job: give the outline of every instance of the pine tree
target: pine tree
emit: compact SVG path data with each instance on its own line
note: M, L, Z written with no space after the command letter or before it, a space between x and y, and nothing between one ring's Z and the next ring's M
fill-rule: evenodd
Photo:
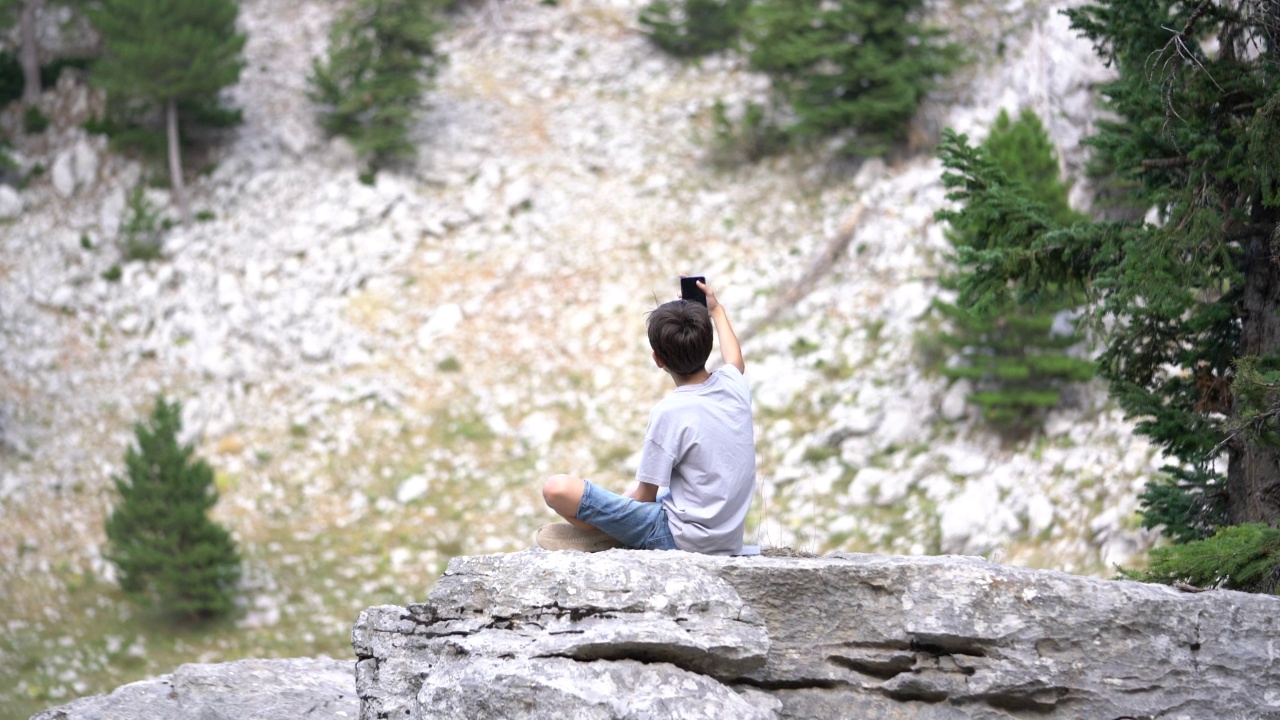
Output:
M370 181L377 170L395 161L412 158L417 150L408 137L409 129L444 58L435 48L435 36L442 28L440 0L359 0L331 29L329 55L323 63L316 59L310 79L312 100L322 106L321 124L329 134L347 136L368 165L363 177Z
M859 155L883 154L894 143L906 137L910 121L923 97L934 85L938 76L947 73L957 58L957 48L941 41L944 32L926 27L919 18L924 5L923 0L757 0L748 11L745 32L751 66L770 75L775 101L795 114L796 121L784 129L796 140L850 134L843 147L845 153Z
M205 618L224 614L232 610L235 590L240 574L240 557L230 533L207 517L218 498L210 466L194 456L192 445L180 445L177 438L181 430L181 407L177 402L169 403L159 396L148 422L135 424L137 447L130 446L125 455L126 476L113 478L120 500L105 524L109 545L105 555L118 569L120 586L134 599L178 616Z
M196 117L217 109L220 90L236 83L244 64L241 55L247 37L235 30L239 4L234 0L102 0L88 10L89 18L104 38L105 54L94 67L93 78L117 104L131 110L163 109L169 169L174 197L187 222L190 214L186 204L180 143L181 116Z
M987 138L981 146L1011 181L1023 184L1029 192L1029 196L1041 202L1055 222L1065 225L1088 219L1071 209L1068 199L1070 184L1061 180L1057 153L1039 116L1029 108L1023 108L1015 122L1004 109L998 115Z
M1280 521L1280 362L1280 96L1280 4L1266 0L1215 2L1101 0L1065 11L1074 27L1092 40L1103 59L1117 67L1120 76L1101 90L1116 119L1101 124L1093 139L1096 175L1129 192L1128 204L1157 209L1159 223L1123 220L1060 226L1020 188L1003 182L996 167L959 136L946 132L943 151L949 190L985 231L958 254L973 270L962 287L961 303L993 307L1009 298L1011 282L1024 294L1069 284L1088 287L1091 317L1107 333L1099 367L1115 399L1142 432L1174 460L1141 496L1145 523L1183 542L1210 537L1223 526Z
M698 57L731 48L740 33L745 14L751 0L651 0L639 14L638 20L652 42L667 52L678 57Z
M1055 317L1079 304L1081 295L1062 288L1048 288L1027 305L1009 301L1001 305L980 310L959 304L938 302L934 305L948 321L949 329L942 333L942 343L957 350L960 362L942 370L948 377L972 379L977 390L969 399L981 407L984 420L1003 430L1024 432L1036 426L1043 410L1059 405L1064 385L1093 378L1095 365L1068 352L1081 341L1075 332L1054 332ZM1007 183L1020 185L1028 197L1040 204L1053 224L1066 225L1085 219L1068 206L1068 186L1060 180L1057 156L1038 115L1025 108L1015 123L1003 109L979 151L989 158ZM950 241L957 247L972 246L983 229L964 210L941 212L938 217L951 223ZM967 268L962 266L943 277L943 284L953 288L962 284Z

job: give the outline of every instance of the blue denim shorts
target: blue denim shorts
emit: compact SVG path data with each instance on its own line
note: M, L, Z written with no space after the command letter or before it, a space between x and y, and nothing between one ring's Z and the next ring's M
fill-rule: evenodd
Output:
M669 550L678 549L672 537L665 510L660 502L642 502L613 493L584 480L584 490L577 512L577 518L593 525L632 549Z

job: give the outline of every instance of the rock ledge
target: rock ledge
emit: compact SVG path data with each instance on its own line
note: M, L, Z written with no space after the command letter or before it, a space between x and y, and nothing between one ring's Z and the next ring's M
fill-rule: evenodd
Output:
M822 558L719 558L675 552L612 551L591 555L531 550L512 554L456 558L424 604L372 607L360 615L353 632L362 720L505 717L548 718L1002 718L1047 717L1280 718L1280 599L1223 591L1187 595L1164 587L1005 567L974 558L835 555Z
M172 673L122 686L109 694L83 698L36 714L33 720L354 720L360 710L355 696L350 661L323 659L251 659L224 663L183 665Z

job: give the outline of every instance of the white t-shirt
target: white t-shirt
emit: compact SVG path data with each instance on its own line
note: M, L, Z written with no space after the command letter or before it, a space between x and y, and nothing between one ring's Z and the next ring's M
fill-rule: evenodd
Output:
M678 387L652 408L636 480L671 489L662 501L675 544L682 550L711 554L736 554L742 550L745 521L755 487L755 450L749 385L735 366L727 365L718 369L703 383Z

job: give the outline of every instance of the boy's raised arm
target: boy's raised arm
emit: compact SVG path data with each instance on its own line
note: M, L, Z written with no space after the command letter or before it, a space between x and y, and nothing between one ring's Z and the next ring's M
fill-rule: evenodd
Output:
M703 281L698 281L697 286L706 294L707 306L718 336L722 357L725 363L735 366L741 374L745 372L745 364L739 343L729 321L726 311L715 296L712 290Z

